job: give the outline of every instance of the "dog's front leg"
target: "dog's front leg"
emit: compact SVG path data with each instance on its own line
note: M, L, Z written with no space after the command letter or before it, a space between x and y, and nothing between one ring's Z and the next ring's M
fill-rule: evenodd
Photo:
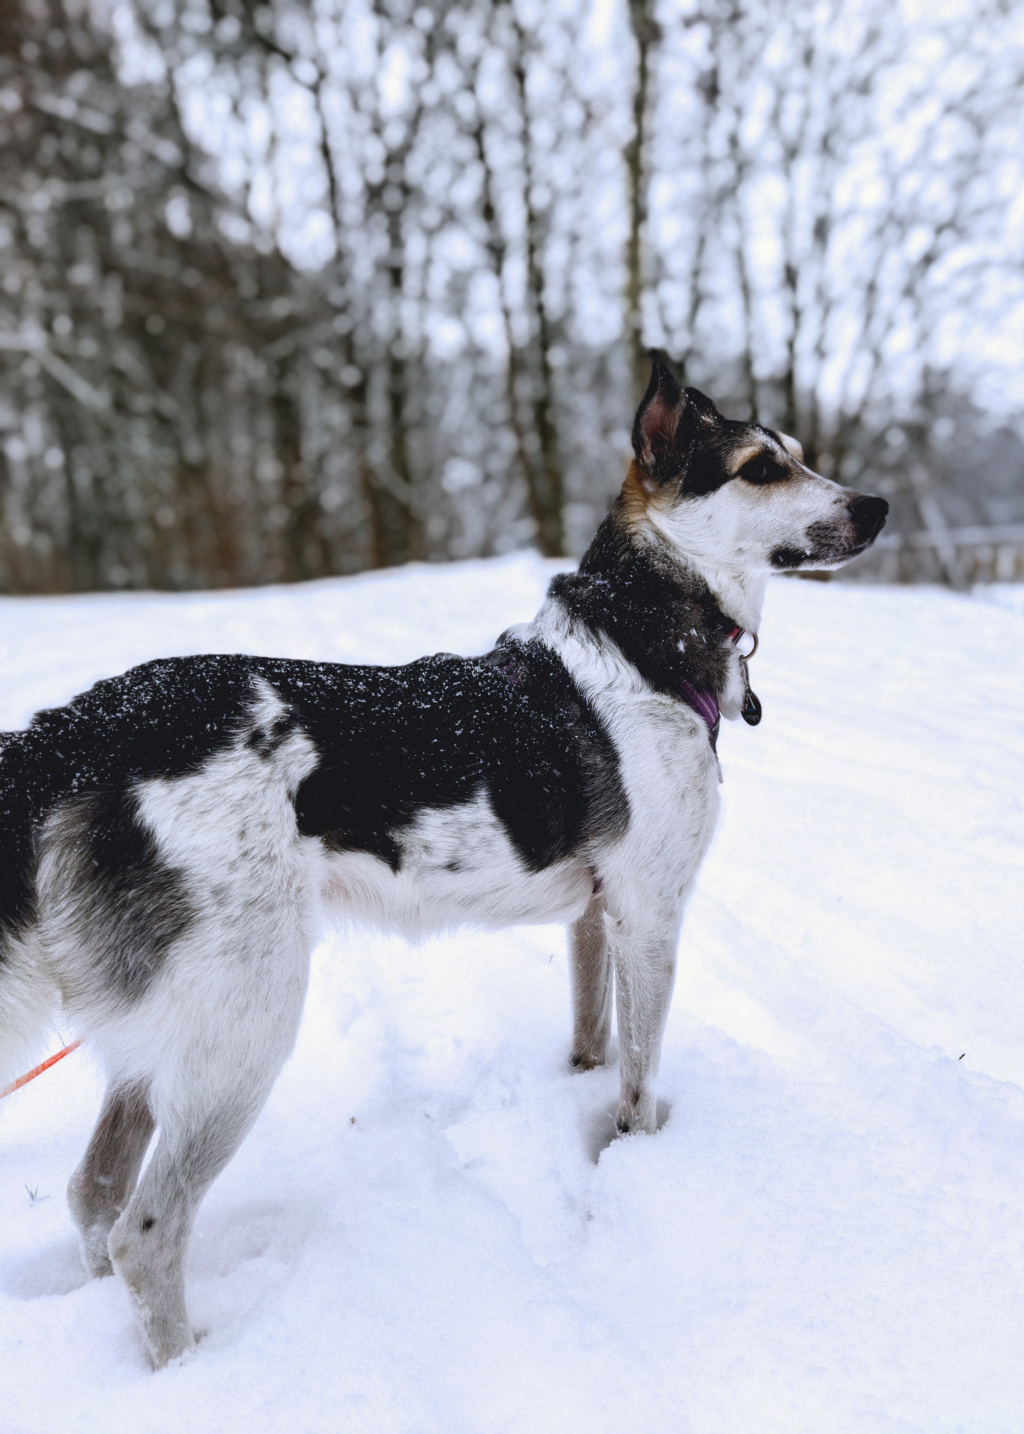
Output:
M658 1068L662 1037L674 982L679 926L678 918L668 917L661 923L610 914L607 920L608 939L614 964L621 1082L621 1095L615 1123L621 1132L638 1131L653 1133L656 1129L656 1107L654 1083Z
M572 1065L585 1070L604 1064L610 1032L613 980L611 954L606 934L603 899L595 896L584 913L573 926L570 933L573 1022Z

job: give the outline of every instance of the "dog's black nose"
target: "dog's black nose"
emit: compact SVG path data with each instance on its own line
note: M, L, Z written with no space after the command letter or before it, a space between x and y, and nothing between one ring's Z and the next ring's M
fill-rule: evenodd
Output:
M851 499L848 506L849 515L853 521L860 541L866 542L874 539L884 525L889 509L889 504L885 499L870 495L856 494Z

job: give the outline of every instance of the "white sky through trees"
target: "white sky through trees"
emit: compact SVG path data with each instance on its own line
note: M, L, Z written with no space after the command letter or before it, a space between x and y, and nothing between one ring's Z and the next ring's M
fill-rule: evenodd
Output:
M236 0L18 0L0 59L0 118L8 176L0 190L0 235L9 261L0 306L0 422L7 468L0 481L13 547L0 553L0 583L17 586L185 586L308 576L376 564L493 552L533 542L546 552L579 551L621 477L638 378L633 329L724 407L796 433L816 466L851 483L883 488L894 503L892 531L920 529L925 490L960 524L1024 523L1023 360L1024 12L995 0L969 5L895 5L885 0L743 0L742 5L518 0L279 0L259 7ZM647 86L638 100L640 39Z

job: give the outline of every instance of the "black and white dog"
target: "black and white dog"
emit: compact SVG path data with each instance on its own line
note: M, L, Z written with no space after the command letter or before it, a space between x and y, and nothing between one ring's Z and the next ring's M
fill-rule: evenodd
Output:
M837 567L866 548L882 528L888 506L810 472L796 442L757 425L727 420L658 362L634 425L635 458L618 499L576 572L557 577L536 620L506 633L488 656L466 659L444 654L393 669L223 655L155 661L106 682L0 741L0 1052L11 1065L25 1055L59 1000L67 1023L100 1053L110 1080L99 1123L68 1191L87 1269L96 1276L116 1270L127 1285L157 1367L194 1346L183 1294L183 1259L199 1201L253 1124L294 1041L306 990L309 955L324 902L353 917L406 932L559 920L572 924L573 1064L589 1069L605 1060L615 985L621 1069L620 1131L655 1130L654 1074L673 981L682 910L711 837L718 805L717 716L758 718L741 651L756 634L768 575L775 570ZM154 1130L158 1141L141 1181L138 1176Z

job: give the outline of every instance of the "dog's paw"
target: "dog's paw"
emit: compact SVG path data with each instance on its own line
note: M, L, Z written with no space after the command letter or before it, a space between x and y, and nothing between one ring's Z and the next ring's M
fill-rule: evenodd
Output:
M143 1334L153 1368L159 1370L184 1359L194 1353L196 1346L196 1337L188 1323L179 1320L155 1318L143 1320Z
M90 1278L101 1278L114 1275L113 1267L108 1250L109 1226L103 1225L80 1230L79 1243L83 1267Z
M616 1111L615 1124L619 1135L645 1133L654 1135L667 1117L669 1108L665 1102L656 1102L653 1094L649 1092L635 1093L631 1092L622 1098Z

